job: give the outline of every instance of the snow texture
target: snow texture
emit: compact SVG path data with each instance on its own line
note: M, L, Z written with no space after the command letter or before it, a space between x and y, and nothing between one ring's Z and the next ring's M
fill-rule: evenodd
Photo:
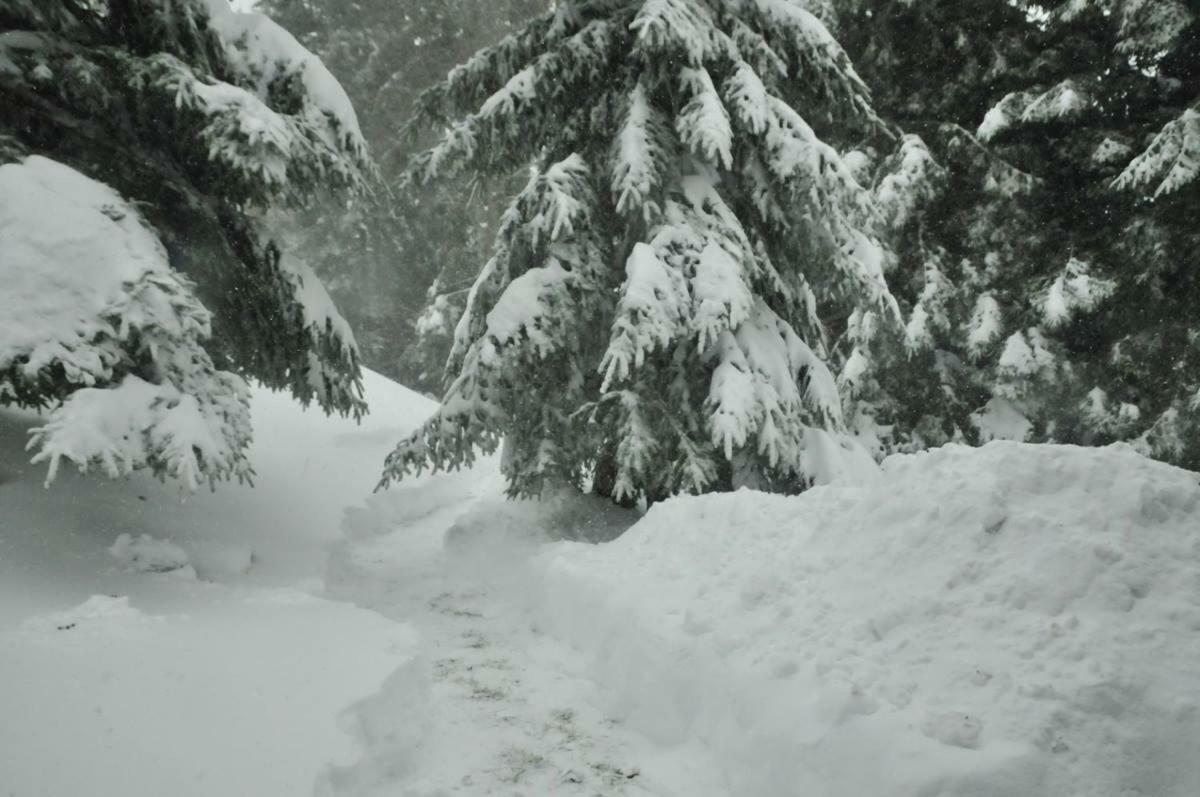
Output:
M158 483L139 477L117 484L64 476L72 501L40 489L38 475L18 457L0 461L0 714L0 760L5 787L16 794L179 795L566 795L570 797L862 797L1060 797L1065 794L1190 797L1200 791L1200 674L1200 476L1145 459L1127 445L1099 449L1002 443L893 457L867 482L840 480L791 498L746 491L658 503L646 516L564 490L537 501L506 502L495 456L473 470L418 479L370 496L376 458L432 405L370 373L366 394L377 412L365 427L299 409L286 397L255 391L257 489L233 488L180 503ZM13 452L33 417L0 412L0 452Z
M349 765L363 749L340 715L381 687L392 672L411 661L415 645L411 626L328 598L325 568L330 546L342 540L342 518L369 495L380 460L396 436L415 426L433 403L370 373L364 374L368 398L378 414L361 424L303 409L289 396L256 389L251 403L257 435L249 457L260 472L256 487L236 485L182 499L177 489L140 474L116 483L64 473L50 491L42 487L42 469L26 462L23 447L28 428L43 422L35 413L0 409L0 717L0 792L18 795L95 795L99 797L212 797L310 794L327 767Z
M157 539L147 534L143 534L135 538L127 532L119 536L109 551L112 556L126 568L133 571L152 573L163 573L179 571L187 568L194 577L194 571L190 567L186 551L179 546L166 540Z
M319 59L305 48L287 31L261 13L235 11L227 0L203 0L209 10L210 24L222 40L233 64L254 80L259 98L266 98L272 82L297 74L307 94L305 113L316 129L328 130L330 146L344 146L360 155L365 153L366 147L356 114L345 90Z
M139 213L114 190L46 157L32 156L20 162L0 165L0 285L0 372L20 358L23 372L34 374L52 362L62 365L71 380L84 383L102 378L108 364L88 344L100 336L120 337L125 319L114 325L102 318L124 298L126 287L148 274L169 275L166 252Z
M725 793L748 797L812 794L829 795L1048 797L1066 794L1190 796L1200 791L1200 708L1195 660L1200 653L1200 494L1197 475L1146 460L1126 445L1100 449L994 443L977 450L958 446L886 460L881 480L865 487L829 486L790 499L748 492L667 501L614 543L599 547L565 543L541 554L545 588L540 602L554 632L572 638L592 661L594 676L612 690L620 716L664 744L702 737L725 776Z
M242 452L250 435L243 382L237 375L216 370L201 344L210 332L210 315L195 297L190 284L170 269L165 249L134 207L110 188L62 164L38 155L0 166L0 282L7 287L0 296L0 393L20 403L22 395L60 377L74 389L31 434L30 448L39 449L34 461L50 463L47 481L53 481L64 459L84 470L98 468L113 479L149 466L194 490L205 481L250 474ZM128 372L140 368L154 383Z

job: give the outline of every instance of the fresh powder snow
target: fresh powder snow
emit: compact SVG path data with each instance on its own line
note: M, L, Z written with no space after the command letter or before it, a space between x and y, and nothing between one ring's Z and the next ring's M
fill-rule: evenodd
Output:
M616 541L602 547L564 542L534 557L543 581L537 603L550 631L573 640L611 693L620 716L664 745L702 738L726 779L721 793L736 795L1100 795L1139 794L1178 797L1200 793L1200 704L1195 663L1200 655L1200 482L1198 475L1146 460L1126 445L1102 449L994 443L977 450L958 446L889 458L874 485L817 487L798 497L773 497L748 491L665 501Z
M1200 717L1194 663L1200 652L1200 487L1197 475L1147 460L1126 445L1097 449L1003 443L890 457L872 479L840 480L791 499L749 491L668 500L642 516L595 498L557 491L537 501L506 502L495 457L461 473L432 475L372 496L373 469L396 433L419 422L432 404L370 373L366 392L377 412L362 426L296 408L286 396L254 391L258 485L187 496L143 477L110 484L66 474L47 492L37 469L10 455L0 464L0 684L4 725L0 769L14 794L631 795L745 797L956 794L1010 797L1136 793L1183 797L1200 790ZM0 419L5 452L13 452L35 418L6 411Z

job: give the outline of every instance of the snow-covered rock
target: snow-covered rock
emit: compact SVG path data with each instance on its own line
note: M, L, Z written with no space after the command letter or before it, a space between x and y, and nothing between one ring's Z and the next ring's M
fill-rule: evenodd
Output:
M193 576L195 570L191 570L186 552L176 544L144 534L135 538L128 533L122 533L109 550L112 556L129 570L148 573L168 573L189 570Z

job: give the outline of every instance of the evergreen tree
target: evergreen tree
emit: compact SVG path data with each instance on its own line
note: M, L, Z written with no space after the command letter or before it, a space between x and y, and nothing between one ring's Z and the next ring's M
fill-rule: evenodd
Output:
M978 133L1002 155L1042 180L1043 216L1051 218L1058 238L1054 269L1047 269L1023 313L1059 343L1063 367L1071 370L1075 385L1060 411L1044 419L1048 439L1088 442L1133 438L1146 453L1192 467L1200 466L1200 237L1193 220L1200 207L1200 138L1195 107L1200 100L1200 24L1190 5L1178 0L1079 0L1039 4L1035 10L1044 12L1046 35L1057 45L1052 65L1032 83L1002 97L984 118Z
M250 435L245 379L251 378L332 411L357 415L364 412L355 339L312 272L291 259L261 232L261 215L272 207L303 204L319 189L359 192L369 163L349 99L319 61L265 16L233 13L225 0L1 0L0 9L0 277L5 286L0 324L0 404L49 409L48 421L34 432L32 444L54 472L62 459L119 476L144 467L189 485L252 474L245 455Z
M1194 135L1187 131L1200 88L1196 17L1184 3L1131 0L977 4L938 0L896 4L866 0L844 0L838 4L851 52L877 94L879 111L921 134L938 166L923 208L893 240L900 266L888 277L903 308L911 312L909 350L880 369L868 401L892 448L919 447L954 438L984 440L996 435L1035 440L1092 444L1133 439L1147 453L1194 467L1200 462L1198 333L1195 203Z
M424 467L453 468L473 461L475 447L490 451L504 441L503 467L512 495L536 494L549 482L591 483L594 490L624 501L748 484L789 491L833 476L863 454L847 433L831 363L900 327L898 311L883 278L887 255L874 236L880 220L876 205L829 143L883 132L863 86L845 54L818 17L793 0L568 0L456 69L420 100L422 119L446 131L441 142L415 160L410 175L419 182L465 173L504 174L533 164L528 183L503 216L492 257L479 274L456 332L449 386L439 412L388 458L384 483Z
M440 391L449 345L448 338L416 325L413 320L463 306L461 300L488 248L505 197L520 184L500 181L493 185L465 178L320 204L301 213L281 214L276 229L312 264L355 329L365 363L411 387L428 391ZM399 183L408 158L432 142L430 134L406 135L397 133L411 117L420 90L437 82L452 66L547 6L544 0L402 0L262 0L258 7L300 38L338 76L356 108L370 108L363 120L363 134L376 158L383 183ZM452 295L433 308L439 297L427 295L434 281Z
M415 338L401 354L401 367L404 372L413 376L416 384L423 387L440 385L444 382L446 361L453 347L455 327L465 308L466 290L445 291L440 281L436 279L427 292L427 302L415 324Z

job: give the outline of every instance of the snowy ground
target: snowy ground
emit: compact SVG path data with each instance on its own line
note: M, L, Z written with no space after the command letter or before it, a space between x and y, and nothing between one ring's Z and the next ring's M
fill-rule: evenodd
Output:
M355 760L358 748L335 719L348 705L373 691L414 654L415 638L409 626L322 596L327 548L341 538L340 519L348 500L368 494L381 458L397 434L420 421L429 403L374 376L367 385L382 412L362 427L302 411L283 396L261 393L255 397L257 489L232 486L188 497L147 477L116 483L64 473L50 490L43 489L44 468L26 465L23 444L34 417L0 410L0 718L0 795L306 795L327 763Z
M116 483L64 473L50 490L43 488L44 469L26 464L21 447L37 416L0 411L0 714L0 796L355 794L708 794L703 784L719 782L698 753L650 752L648 742L604 714L609 696L585 675L586 665L569 645L538 632L526 605L528 561L550 524L611 537L633 520L600 504L570 505L576 517L562 518L551 504L505 506L494 462L484 461L476 473L426 478L385 494L370 496L385 452L433 407L427 400L371 374L367 393L375 414L362 426L304 411L279 394L255 395L257 486L186 496L149 478ZM650 760L660 762L658 781L638 769ZM452 526L457 546L442 543Z
M496 476L447 476L378 497L347 523L351 539L331 558L330 594L414 624L421 650L377 695L357 706L352 723L366 753L356 765L331 771L317 792L333 794L476 795L724 795L720 777L698 745L657 745L608 714L614 696L588 677L588 661L567 644L539 628L539 613L530 606L532 559L551 531L613 536L633 519L619 512L577 500L507 506L497 496L501 486Z
M574 496L533 503L503 503L494 461L471 472L425 478L370 496L382 454L431 408L427 401L372 375L367 388L376 414L363 427L301 411L279 395L256 396L258 489L227 488L181 502L173 489L144 479L119 484L65 477L48 492L17 452L30 419L0 413L0 728L0 795L526 795L742 797L906 797L1195 796L1200 786L1200 489L1195 475L1150 462L1123 447L1099 450L1002 444L894 458L872 485L822 487L796 499L741 493L666 502L644 518Z

